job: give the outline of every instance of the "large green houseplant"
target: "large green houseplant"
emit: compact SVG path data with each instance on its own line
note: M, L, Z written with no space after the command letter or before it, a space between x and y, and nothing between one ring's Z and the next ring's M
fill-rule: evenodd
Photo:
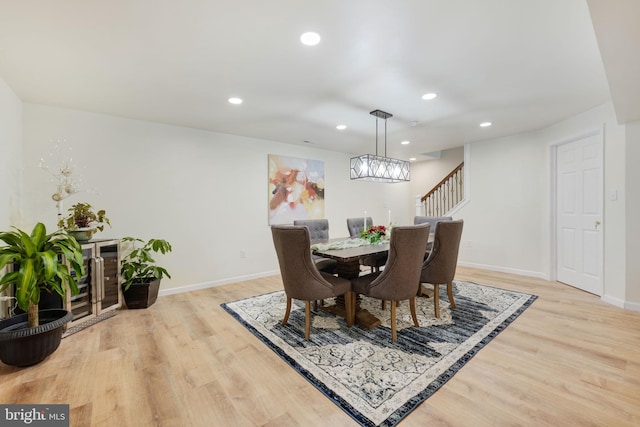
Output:
M27 313L4 320L0 324L0 356L5 363L21 366L37 363L56 349L60 342L63 327L74 317L65 310L37 310L43 292L56 293L64 299L68 288L74 294L78 293L76 278L82 277L84 273L82 251L76 240L62 231L47 234L44 224L38 223L29 234L19 229L0 233L0 241L5 243L0 248L0 269L8 265L13 266L0 280L0 293L13 285L17 305ZM41 351L50 353L36 355L24 354L27 361L14 363L13 357L20 357L20 353L26 352L25 348L30 348L38 337L49 334L54 328L56 324L56 336L47 338L55 348ZM18 350L11 347L13 338L18 338ZM4 360L8 351L10 360Z
M121 259L121 273L123 294L127 308L146 308L154 303L157 297L161 279L165 277L172 278L166 269L156 264L153 254L158 253L165 254L172 251L172 246L168 241L160 239L151 239L147 241L132 237L125 237L120 240L129 247Z

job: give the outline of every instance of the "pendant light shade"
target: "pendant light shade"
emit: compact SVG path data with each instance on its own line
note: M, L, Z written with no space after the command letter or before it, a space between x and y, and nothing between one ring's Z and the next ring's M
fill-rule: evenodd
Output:
M350 163L350 175L351 179L355 179L391 183L410 181L410 166L408 161L386 157L386 120L393 115L380 110L375 110L369 113L376 117L376 155L366 154L351 158ZM385 122L385 156L379 156L377 152L378 146L378 119L382 118Z

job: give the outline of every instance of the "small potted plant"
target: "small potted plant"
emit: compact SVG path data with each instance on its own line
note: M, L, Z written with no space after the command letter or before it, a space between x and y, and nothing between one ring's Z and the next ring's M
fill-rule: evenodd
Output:
M45 226L39 222L30 234L18 229L0 233L0 239L5 245L0 247L0 269L8 265L13 266L0 279L0 293L12 286L17 305L26 312L0 321L0 360L7 364L17 366L29 366L40 362L58 348L65 326L74 317L69 311L61 309L39 310L38 306L43 292L58 293L63 299L68 289L74 294L78 293L76 278L82 277L84 273L82 250L76 240L60 230L47 235Z
M152 253L160 253L165 254L172 251L172 247L170 243L165 240L159 239L151 239L146 242L140 239L132 237L125 237L120 240L129 246L128 251L124 251L125 255L121 258L121 276L123 280L123 294L127 307L133 309L149 307L156 301L158 294L161 279L165 276L171 279L170 275L165 268L158 266L152 256Z
M106 216L106 210L99 210L95 212L92 206L87 203L77 203L68 209L68 215L64 218L60 219L58 223L59 227L66 231L79 241L88 241L98 231L103 231L105 225L111 226L110 221Z

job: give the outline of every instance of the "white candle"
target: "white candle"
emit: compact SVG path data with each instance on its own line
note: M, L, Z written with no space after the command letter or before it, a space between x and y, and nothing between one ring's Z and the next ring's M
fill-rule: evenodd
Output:
M391 210L388 210L388 223L390 226L391 222Z
M365 209L364 213L363 222L363 231L366 231L366 222L367 212Z

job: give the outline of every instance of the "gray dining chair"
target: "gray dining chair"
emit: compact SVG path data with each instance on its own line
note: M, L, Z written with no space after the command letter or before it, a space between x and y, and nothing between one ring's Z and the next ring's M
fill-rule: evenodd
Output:
M311 243L327 241L329 238L329 223L327 219L308 219L306 220L294 220L294 225L299 226L306 226L309 230ZM334 274L337 266L337 261L332 259L315 255L311 255L318 269L323 272Z
M307 219L303 220L294 220L293 225L300 226L306 226L309 230L310 237L311 241L325 241L329 239L329 223L327 219Z
M430 237L434 236L437 226L438 222L443 221L451 221L453 218L450 216L414 216L414 224L419 224L426 223L430 224ZM432 241L428 241L425 254L425 259L427 258L432 247Z
M371 268L372 273L379 271L380 267L385 265L387 258L387 254L375 255L364 258L360 261L360 264ZM347 225L350 236L352 238L360 237L360 233L364 230L364 217L356 217L354 218L347 218ZM366 217L367 228L373 225L372 217Z
M457 220L455 221L439 221L435 232L432 249L428 257L423 263L420 278L420 284L419 296L423 293L423 283L432 284L434 288L434 310L436 318L440 318L439 303L439 286L446 283L449 301L452 309L456 308L453 293L452 283L455 275L463 225L463 220Z
M283 327L287 324L291 310L292 299L305 301L305 339L309 340L310 336L311 314L311 301L319 300L344 295L345 300L346 318L347 326L351 327L354 317L352 313L353 301L353 295L350 281L319 271L311 257L309 229L305 226L273 225L271 229L287 301L286 311L282 323Z
M347 225L349 234L351 238L360 237L360 233L364 230L364 217L357 217L355 218L347 218ZM366 224L368 228L373 225L372 217L366 217Z
M412 318L415 326L419 328L415 307L415 298L418 294L424 250L429 234L429 224L393 227L391 234L389 254L383 271L361 276L351 281L354 294L360 294L385 301L391 301L391 321L392 341L397 341L396 320L396 309L398 301L409 300ZM355 313L355 296L352 302L354 306L351 311Z
M426 223L430 224L430 234L434 234L437 227L437 223L441 221L451 221L453 218L450 216L414 216L414 223L415 225L419 224Z

